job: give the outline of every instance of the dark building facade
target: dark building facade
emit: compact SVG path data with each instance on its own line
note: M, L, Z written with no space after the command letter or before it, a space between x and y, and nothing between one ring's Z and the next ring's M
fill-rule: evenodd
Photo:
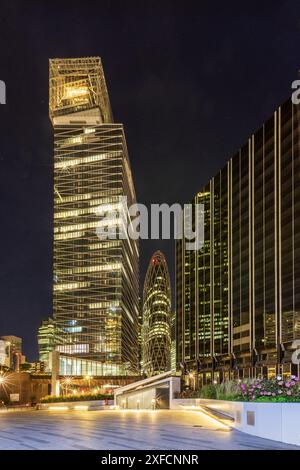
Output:
M193 203L204 203L204 247L197 251L186 251L184 241L177 241L176 252L177 365L198 384L233 378L243 378L264 375L298 373L298 365L292 361L293 341L300 338L300 154L299 150L300 134L299 108L289 99L275 111L271 118L264 123L194 198Z

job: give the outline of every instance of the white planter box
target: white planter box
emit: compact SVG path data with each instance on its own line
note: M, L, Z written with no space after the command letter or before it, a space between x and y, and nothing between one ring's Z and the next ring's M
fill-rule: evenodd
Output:
M245 433L264 438L300 446L300 403L266 403L244 402L235 402L222 400L204 399L173 399L171 405L172 409L193 408L202 405L213 411L216 411L232 418L231 426Z

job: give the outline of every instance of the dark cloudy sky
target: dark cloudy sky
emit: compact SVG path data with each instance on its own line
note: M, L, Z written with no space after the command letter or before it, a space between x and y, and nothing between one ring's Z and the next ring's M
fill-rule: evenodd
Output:
M291 82L297 78L300 65L300 1L221 1L139 2L143 7L138 8L129 1L77 1L44 2L3 0L0 9L0 80L5 80L7 87L7 105L0 105L0 202L0 334L15 334L24 338L24 349L30 360L37 357L36 332L41 320L51 314L52 248L52 184L53 180L52 135L48 114L48 58L100 55L103 63L115 120L124 123L138 200L148 205L152 203L188 202L194 195L248 137L290 93ZM141 282L152 252L158 248L166 252L172 277L174 272L174 242L146 241L141 246Z

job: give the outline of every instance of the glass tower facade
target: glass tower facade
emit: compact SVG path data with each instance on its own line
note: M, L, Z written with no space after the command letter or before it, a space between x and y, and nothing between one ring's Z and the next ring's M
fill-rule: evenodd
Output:
M39 357L39 361L45 363L45 368L47 371L49 364L49 357L50 353L54 350L55 344L55 325L53 319L49 318L48 320L43 320L38 330L38 337Z
M142 367L147 376L151 376L171 370L171 331L172 325L171 296L170 279L166 260L163 254L158 250L151 258L145 279L143 295L143 314L142 337Z
M86 360L93 360L101 363L101 375L125 375L138 370L138 266L139 254L137 241L118 236L129 221L127 206L124 202L125 196L129 207L136 199L124 133L123 124L114 124L100 57L72 59L50 59L50 117L54 132L54 270L53 303L54 319L62 344L55 345L57 351ZM116 230L116 239L105 239L99 236L99 230L108 232L114 226Z
M186 373L190 372L202 384L231 377L240 378L262 375L270 377L277 373L298 373L297 366L291 361L293 340L300 338L300 191L299 187L300 177L300 124L298 107L288 100L274 112L271 118L264 123L195 197L193 203L204 203L204 247L197 251L186 251L184 241L177 241L176 252L177 363Z

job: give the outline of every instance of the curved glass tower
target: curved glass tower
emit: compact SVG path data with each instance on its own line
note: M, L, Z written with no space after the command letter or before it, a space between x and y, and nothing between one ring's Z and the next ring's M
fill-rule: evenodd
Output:
M143 294L143 316L142 339L142 356L143 370L149 377L170 370L171 366L171 290L169 273L165 257L159 250L152 255L146 275Z

